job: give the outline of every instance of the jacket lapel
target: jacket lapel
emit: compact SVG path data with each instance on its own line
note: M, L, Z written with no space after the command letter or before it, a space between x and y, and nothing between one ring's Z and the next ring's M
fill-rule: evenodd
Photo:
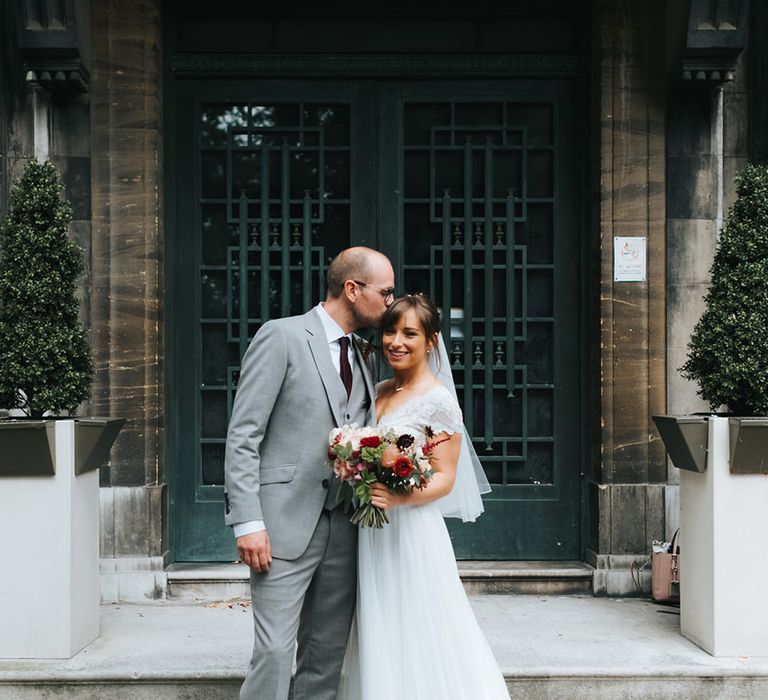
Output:
M343 390L343 385L332 364L326 336L321 322L316 311L310 310L305 316L305 326L308 336L308 345L320 377L323 383L328 401L336 423L337 427L343 424L340 408L340 398L339 391Z
M369 365L363 355L359 345L361 341L360 337L354 334L353 339L354 339L353 343L356 356L360 364L364 378L366 387L371 404L375 403L374 389L371 376Z

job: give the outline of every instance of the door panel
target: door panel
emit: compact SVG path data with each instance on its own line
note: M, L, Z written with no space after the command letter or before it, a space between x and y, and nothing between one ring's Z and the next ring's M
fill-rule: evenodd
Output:
M257 329L268 319L302 313L325 295L325 269L335 254L353 242L350 228L352 199L351 96L348 84L309 85L261 82L243 90L242 84L184 84L177 95L177 130L191 140L179 146L177 228L190 234L176 244L181 264L172 272L179 305L173 314L173 337L179 347L172 367L177 378L170 390L176 405L171 452L175 465L172 485L174 558L181 561L228 560L235 556L231 530L223 524L224 450L227 426L238 381L240 360Z
M568 104L569 91L565 83L534 84L519 82L409 84L390 92L391 110L400 114L402 185L401 210L405 244L399 257L402 289L429 293L443 311L442 327L466 424L494 491L486 498L487 512L474 526L449 523L457 555L462 558L578 558L580 554L578 519L579 484L578 413L578 275L573 261L580 259L576 218L565 219L560 212L571 209L575 191L568 142L568 124L563 121L562 103Z
M176 405L170 440L173 547L176 560L227 560L235 555L230 531L224 527L222 497L224 441L242 354L257 328L268 318L303 312L324 296L324 272L331 258L350 243L377 246L392 258L401 291L429 293L443 309L443 331L467 425L494 490L486 499L486 514L474 525L449 524L457 555L463 558L579 558L579 513L578 354L578 281L579 236L575 213L575 183L568 114L575 98L567 81L337 82L264 81L243 83L187 83L177 91L177 216L171 298L183 300L173 312L170 394Z

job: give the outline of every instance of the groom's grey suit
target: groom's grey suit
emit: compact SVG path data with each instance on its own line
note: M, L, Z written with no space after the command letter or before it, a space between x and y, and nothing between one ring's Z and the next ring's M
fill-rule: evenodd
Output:
M352 390L349 398L331 359L328 338L316 308L304 315L266 322L256 335L244 356L227 438L225 471L226 521L229 525L263 519L271 542L273 561L268 573L251 573L255 637L254 650L240 698L282 700L287 697L297 632L299 645L294 696L296 700L334 699L355 601L356 573L356 531L340 508L335 508L335 484L327 464L328 434L335 427L346 423L371 424L373 417L373 386L368 363L355 343Z

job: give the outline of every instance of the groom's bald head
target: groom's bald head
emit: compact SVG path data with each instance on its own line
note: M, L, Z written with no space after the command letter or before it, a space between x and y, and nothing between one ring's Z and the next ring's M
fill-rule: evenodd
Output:
M332 260L327 272L327 289L329 297L337 298L341 295L347 280L358 280L367 282L383 264L390 266L389 259L381 253L373 249L361 246L344 249Z

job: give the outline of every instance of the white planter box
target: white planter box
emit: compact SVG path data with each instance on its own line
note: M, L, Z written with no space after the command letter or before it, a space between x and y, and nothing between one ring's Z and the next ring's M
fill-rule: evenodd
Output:
M56 474L52 476L8 477L0 478L0 658L69 658L99 636L99 514L98 469L75 475L75 421L61 420L55 423Z
M714 416L709 418L709 431L707 469L701 473L680 471L681 528L680 549L681 633L714 656L768 656L768 475L732 475L729 470L729 419Z

